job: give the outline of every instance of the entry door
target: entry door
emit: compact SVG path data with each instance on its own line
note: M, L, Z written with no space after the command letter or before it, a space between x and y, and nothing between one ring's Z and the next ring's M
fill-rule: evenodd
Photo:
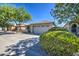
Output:
M77 25L75 24L73 24L71 29L72 33L77 34Z

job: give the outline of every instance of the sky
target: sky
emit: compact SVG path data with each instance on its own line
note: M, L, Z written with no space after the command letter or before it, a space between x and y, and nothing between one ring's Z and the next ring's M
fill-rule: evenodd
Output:
M53 18L50 14L51 9L54 8L55 4L51 3L15 3L17 4L13 4L11 5L16 5L16 7L24 7L27 12L29 12L32 17L32 21L28 21L27 23L33 23L45 21L53 21Z

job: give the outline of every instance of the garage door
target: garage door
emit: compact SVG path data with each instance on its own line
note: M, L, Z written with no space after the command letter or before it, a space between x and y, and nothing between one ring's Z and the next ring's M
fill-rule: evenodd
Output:
M33 33L34 32L36 34L40 34L49 30L49 28L47 27L34 27Z

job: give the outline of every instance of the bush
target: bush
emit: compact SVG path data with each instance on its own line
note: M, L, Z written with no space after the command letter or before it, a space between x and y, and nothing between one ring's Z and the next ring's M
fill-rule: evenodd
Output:
M59 27L54 27L48 30L49 31L69 31L67 29Z
M50 55L53 56L51 55L56 56L69 56L74 55L77 51L78 53L79 45L79 41L77 37L73 34L69 32L63 31L54 31L52 32L53 31L44 33L40 36L40 44L42 47L43 49L44 47L45 51L49 54L47 55Z

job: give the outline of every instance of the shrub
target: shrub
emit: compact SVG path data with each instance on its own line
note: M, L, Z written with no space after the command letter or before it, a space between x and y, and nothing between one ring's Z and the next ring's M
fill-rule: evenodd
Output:
M50 31L52 32L47 32L42 34L40 37L40 44L42 47L43 49L44 47L45 51L49 54L47 55L60 56L69 56L74 55L77 51L78 53L79 45L79 41L77 37L73 34L69 32L63 31L52 31L54 32Z
M49 31L69 31L67 29L59 27L54 27L48 30Z

